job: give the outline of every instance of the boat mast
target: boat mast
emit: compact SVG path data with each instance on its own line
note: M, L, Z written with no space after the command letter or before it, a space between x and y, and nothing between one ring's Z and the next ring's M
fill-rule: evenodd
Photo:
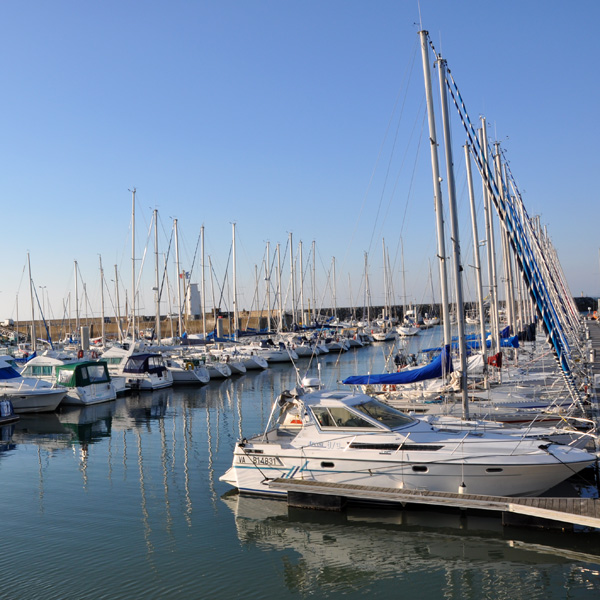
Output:
M232 256L233 268L232 272L233 278L233 297L234 319L234 327L233 338L236 342L238 338L239 324L238 306L237 297L237 287L236 264L236 237L235 233L236 225L235 221L232 225Z
M271 302L270 289L270 275L271 271L270 258L270 241L266 241L266 252L265 275L266 301L267 301L267 329L270 333L272 326Z
M337 309L336 286L336 262L335 255L332 259L332 276L333 282L332 286L333 296L333 312L334 322L337 318Z
M135 344L136 337L135 330L135 312L136 304L135 300L136 294L135 269L135 199L136 189L135 187L131 190L132 194L132 274L132 296L131 301L132 313L131 311L132 319L132 339Z
M387 268L386 252L385 245L385 241L383 237L382 239L383 266L383 276L384 296L384 300L383 319L384 323L387 315L389 315L388 302L388 288L387 275L388 277Z
M444 146L445 152L449 210L451 225L451 241L453 249L453 265L457 311L458 337L463 415L465 419L469 416L467 381L467 357L466 346L464 305L462 281L462 273L463 269L461 260L460 241L453 164L446 87L446 73L447 63L440 56L437 60L444 136Z
M101 334L102 346L105 347L105 339L106 335L105 328L105 318L104 295L104 275L102 263L101 255L99 255L99 260L101 283L101 289L100 287L101 295Z
M181 305L182 307L181 298L181 281L180 281L182 277L181 273L179 257L178 236L178 221L175 217L173 224L174 230L176 260L177 280L177 293L178 311L177 309L178 317L178 336L180 340L183 333L183 327Z
M278 242L276 249L278 265L277 275L278 287L278 292L277 290L278 298L279 318L278 331L281 333L283 329L283 313L282 300L281 277L281 264L280 245Z
M491 336L491 353L496 354L500 351L499 330L498 303L496 262L495 257L495 240L493 218L490 195L488 189L488 183L487 179L490 175L490 171L488 151L486 119L481 117L482 127L479 131L480 145L483 151L485 175L483 179L483 192L487 248L487 252L488 274L490 286L490 314Z
M313 239L312 246L312 253L313 257L312 266L312 288L313 310L313 322L316 322L317 317L316 300L316 243Z
M35 315L33 293L33 286L31 274L30 257L29 251L27 254L28 269L30 288L31 314L31 322L32 320L31 329L31 346L32 352L36 350L36 338Z
M295 288L295 270L294 263L293 252L292 231L289 234L290 260L290 281L291 287L292 309L292 324L296 324L297 322Z
M306 326L304 315L304 289L303 258L303 249L302 240L299 243L299 252L300 274L300 322L304 328L305 324Z
M156 322L155 326L156 342L159 346L161 343L161 332L160 309L160 291L159 268L158 234L157 217L158 210L154 208L154 227L155 263L155 296Z
M76 323L75 328L76 332L76 336L79 336L80 322L79 306L78 289L78 266L77 261L74 261L75 288L75 293L76 315Z
M466 171L471 214L473 241L477 296L479 308L479 324L481 344L481 351L483 357L486 387L488 386L487 369L487 354L485 328L485 317L483 297L483 291L481 265L480 259L478 230L472 174L469 145L465 144L464 149L465 153Z
M205 247L204 228L204 224L201 227L201 249L202 271L202 318L203 336L203 340L206 341L206 308L205 285Z
M511 248L508 231L505 224L503 223L502 231L505 242L506 261L507 295L507 313L509 328L509 332L513 335L517 333L515 324L516 320L515 309L515 291L513 261L513 254ZM510 193L508 174L506 170L507 164L501 165L500 151L498 143L498 152L497 161L500 168L500 180L502 183L502 173L504 173L504 185L500 186L501 193L507 205L513 205Z
M117 266L115 263L114 267L115 271L115 286L116 308L116 315L118 332L119 342L122 342L123 338L122 333L121 321L119 301L119 296L118 275Z
M444 345L449 346L451 342L449 304L446 263L443 210L437 149L437 141L431 79L429 66L428 33L425 29L419 32L421 40L422 57L425 85L429 129L430 135L430 147L432 167L432 174L434 197L434 207L436 215L436 225L439 267L440 273L440 283L443 333Z
M367 270L368 268L367 263L368 259L368 255L366 251L364 251L364 285L365 283L364 291L363 310L362 317L362 321L367 323L367 325L369 321L368 316L368 307L367 303L368 291L368 277ZM365 320L365 315L367 316Z

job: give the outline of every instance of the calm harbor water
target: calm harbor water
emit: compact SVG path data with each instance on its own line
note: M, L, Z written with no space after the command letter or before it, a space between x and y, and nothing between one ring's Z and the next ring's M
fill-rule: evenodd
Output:
M352 508L343 514L290 510L284 501L239 497L217 478L231 465L233 445L238 438L262 430L277 393L294 385L295 373L289 366L274 365L270 369L199 388L178 388L129 396L108 404L21 418L12 431L3 428L0 464L5 550L2 554L2 599L248 598L364 598L414 597L419 599L460 598L552 599L600 597L600 536L530 531L502 527L499 518L433 512ZM388 346L376 344L370 348L321 358L323 383L331 385L350 374L381 371Z

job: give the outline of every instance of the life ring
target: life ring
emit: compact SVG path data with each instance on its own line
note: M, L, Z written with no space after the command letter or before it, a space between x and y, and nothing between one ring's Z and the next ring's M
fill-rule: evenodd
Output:
M82 359L84 357L84 353L82 349L79 350L77 355L79 359Z
M188 361L188 362L185 363L185 369L188 370L193 370L193 363Z

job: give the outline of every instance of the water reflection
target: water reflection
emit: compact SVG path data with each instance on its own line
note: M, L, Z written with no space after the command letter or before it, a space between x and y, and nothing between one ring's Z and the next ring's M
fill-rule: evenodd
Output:
M229 492L221 498L234 515L237 534L242 546L279 554L288 591L309 594L329 588L348 592L357 591L382 582L419 579L423 588L418 597L437 597L426 592L427 584L436 587L443 581L444 598L484 597L537 598L552 591L582 585L588 590L600 590L600 546L588 543L599 539L548 534L546 546L525 537L508 539L498 519L415 511L377 510L354 507L342 514L288 508L285 501L244 496Z
M340 593L348 596L397 597L399 579L403 582L402 594L421 598L494 597L519 598L515 584L521 576L539 598L563 597L586 586L599 591L597 551L585 547L598 539L583 535L578 543L564 542L572 537L522 532L508 540L498 518L464 520L457 514L351 510L346 514L288 511L285 502L228 496L220 500L228 487L217 479L230 466L235 440L264 430L272 405L279 392L296 384L296 373L288 365L273 365L270 369L194 388L183 387L135 394L110 403L79 408L70 407L48 415L24 415L0 436L1 465L5 483L0 493L9 511L5 524L29 524L12 535L11 572L16 573L7 586L6 597L40 597L52 587L73 592L60 598L78 598L82 589L89 590L88 597L171 597L176 579L179 598L216 597L279 597L295 593L320 597ZM384 358L383 348L378 348L326 358L334 362L323 378L341 379L352 372L376 371ZM37 578L25 578L33 558L45 556ZM550 585L563 592L560 597L549 592ZM77 569L64 569L65 562L79 565ZM99 584L88 581L93 570ZM269 581L255 575L268 571ZM54 551L59 538L62 552ZM309 375L319 374L315 365ZM36 581L46 582L42 591Z

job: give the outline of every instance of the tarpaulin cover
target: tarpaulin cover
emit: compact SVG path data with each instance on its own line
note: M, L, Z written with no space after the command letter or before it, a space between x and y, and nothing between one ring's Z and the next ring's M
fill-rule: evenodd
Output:
M395 385L413 383L430 379L438 378L445 374L452 372L453 368L449 348L443 349L441 354L428 364L419 368L387 374L375 374L363 376L352 376L345 379L342 383L350 385L383 384Z

